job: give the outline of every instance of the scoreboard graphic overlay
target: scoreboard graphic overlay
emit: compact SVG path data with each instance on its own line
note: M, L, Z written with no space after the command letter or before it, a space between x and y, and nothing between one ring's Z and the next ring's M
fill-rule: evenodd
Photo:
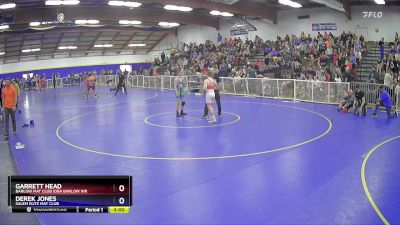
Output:
M8 205L12 207L12 212L19 213L128 213L132 204L132 176L9 176L8 183L9 194L8 197Z

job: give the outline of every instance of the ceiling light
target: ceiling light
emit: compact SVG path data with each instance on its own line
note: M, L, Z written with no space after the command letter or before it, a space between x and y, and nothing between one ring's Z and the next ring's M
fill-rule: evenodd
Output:
M63 5L77 5L81 2L78 0L71 0L67 1L69 0L64 0L63 3Z
M111 44L97 44L99 45L94 45L94 47L102 48L106 48L113 47L113 45Z
M45 5L62 5L62 1L47 1L46 0Z
M56 22L50 21L44 21L46 22L41 22L41 25L46 25L53 24Z
M138 7L142 5L142 3L134 2L125 2L125 6L130 7Z
M176 27L180 25L179 23L175 23L165 22L159 22L159 26L168 27Z
M134 21L125 20L121 20L120 19L119 24L126 25L138 25L143 23L140 21L132 20Z
M17 7L16 6L16 4L14 3L6 3L8 4L4 4L0 5L0 9L9 9Z
M164 9L169 10L179 11L188 12L193 10L193 8L182 6L170 5L166 5L165 4Z
M215 10L211 11L210 12L211 15L219 16L230 17L234 16L234 14L226 12L222 12Z
M127 46L132 47L143 47L147 45L145 44L130 44Z
M107 3L111 6L119 6L134 7L139 7L143 4L138 2L124 1L110 1Z
M87 23L90 24L98 24L99 22L99 20L88 20Z
M295 8L299 8L303 6L302 5L296 2L294 2L290 0L279 0L279 3L285 5Z
M130 21L126 20L121 20L120 19L119 24L128 25Z
M29 25L33 27L35 26L39 26L42 24L39 22L31 22Z
M37 49L25 49L21 51L24 53L26 53L39 51L42 49L39 48L35 48Z
M81 2L78 0L47 0L45 3L45 5L77 5Z
M75 20L75 24L83 25L86 24L97 24L101 21L97 20Z
M108 4L112 6L124 6L125 4L125 2L123 1L109 1Z
M384 5L385 4L385 0L375 0L376 5L377 4L381 4Z
M72 49L77 49L77 46L61 46L57 48L61 50Z
M9 29L9 25L0 25L0 30L2 30Z
M4 55L6 53L4 52L0 52L0 55Z
M330 8L343 12L345 12L345 10L342 2L341 2L337 0L310 0L313 2L324 5Z
M245 24L237 24L233 25L233 27L243 27L247 25Z
M87 20L75 20L75 24L86 24L87 22Z
M215 10L214 10L209 13L212 15L220 15L220 12Z

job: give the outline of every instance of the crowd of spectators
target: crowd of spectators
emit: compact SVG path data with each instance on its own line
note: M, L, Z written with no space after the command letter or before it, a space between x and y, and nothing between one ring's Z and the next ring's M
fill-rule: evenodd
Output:
M358 36L350 32L346 33L344 32L339 36L335 36L331 33L318 33L316 37L312 37L302 32L300 36L292 35L287 35L283 38L278 36L275 40L270 40L264 41L258 37L253 40L237 38L229 38L217 43L209 41L203 44L189 43L191 44L184 44L178 49L172 51L170 57L163 55L155 60L152 75L158 75L161 73L168 75L175 75L179 73L185 75L204 74L210 67L219 72L221 77L264 77L271 73L273 78L288 78L305 80L336 81L352 81L356 79L356 68L365 55L366 51L365 39L362 35ZM265 58L256 60L253 58L262 54ZM165 69L161 71L163 64Z
M383 38L378 42L380 58L375 65L372 66L369 78L369 82L374 83L382 83L386 86L392 88L397 85L400 81L399 71L400 63L400 40L399 35L396 31L394 41L390 41L387 46L387 50L385 52L385 42Z
M163 65L167 65L163 74L170 75L178 75L176 74L186 75L205 74L211 67L221 72L221 76L239 76L243 77L247 75L246 70L249 64L251 57L255 52L255 43L249 40L243 41L240 39L230 39L217 43L212 43L210 40L203 44L189 43L191 44L183 44L182 47L171 52L170 57L166 56L162 56L160 60L156 57L153 69L152 74L157 75L160 73L159 68Z
M356 69L360 66L362 59L366 57L368 52L367 43L363 35L359 36L351 32L344 32L337 36L327 32L319 33L314 37L303 32L298 36L293 34L282 37L278 37L274 40L263 40L258 36L253 40L237 38L229 38L216 43L210 41L200 44L195 43L183 44L180 48L172 50L169 56L162 52L161 59L156 56L151 74L155 76L160 75L198 75L205 74L209 69L213 69L221 77L248 78L267 77L276 78L318 81L343 82L360 81L360 77L357 77ZM400 38L396 32L394 40L388 44L388 51L384 52L385 43L383 39L377 44L381 50L381 59L378 64L373 66L368 82L383 84L390 89L400 92L399 66L400 62ZM375 47L372 41L369 48Z

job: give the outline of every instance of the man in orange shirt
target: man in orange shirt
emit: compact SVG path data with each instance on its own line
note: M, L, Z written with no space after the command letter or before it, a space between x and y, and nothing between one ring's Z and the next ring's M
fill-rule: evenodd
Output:
M13 133L15 136L16 132L16 124L15 115L17 99L17 92L13 86L11 84L10 80L7 80L5 84L6 84L2 91L3 108L5 113L5 128L3 134L4 136L8 137L9 135L8 130L9 132L9 117L11 114L13 129Z

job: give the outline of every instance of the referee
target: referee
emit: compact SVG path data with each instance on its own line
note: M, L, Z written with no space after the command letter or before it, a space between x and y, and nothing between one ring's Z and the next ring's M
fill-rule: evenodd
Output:
M121 88L122 89L125 91L125 95L127 95L126 82L126 76L125 74L127 73L123 72L125 73L120 73L118 76L118 82L115 94L116 96Z
M220 96L219 88L221 85L221 81L219 75L219 74L214 73L214 78L218 84L218 88L214 90L215 95L215 99L217 103L218 109L218 117L222 117L222 109L221 105ZM207 104L205 104L203 118L207 118L208 114L208 111Z

